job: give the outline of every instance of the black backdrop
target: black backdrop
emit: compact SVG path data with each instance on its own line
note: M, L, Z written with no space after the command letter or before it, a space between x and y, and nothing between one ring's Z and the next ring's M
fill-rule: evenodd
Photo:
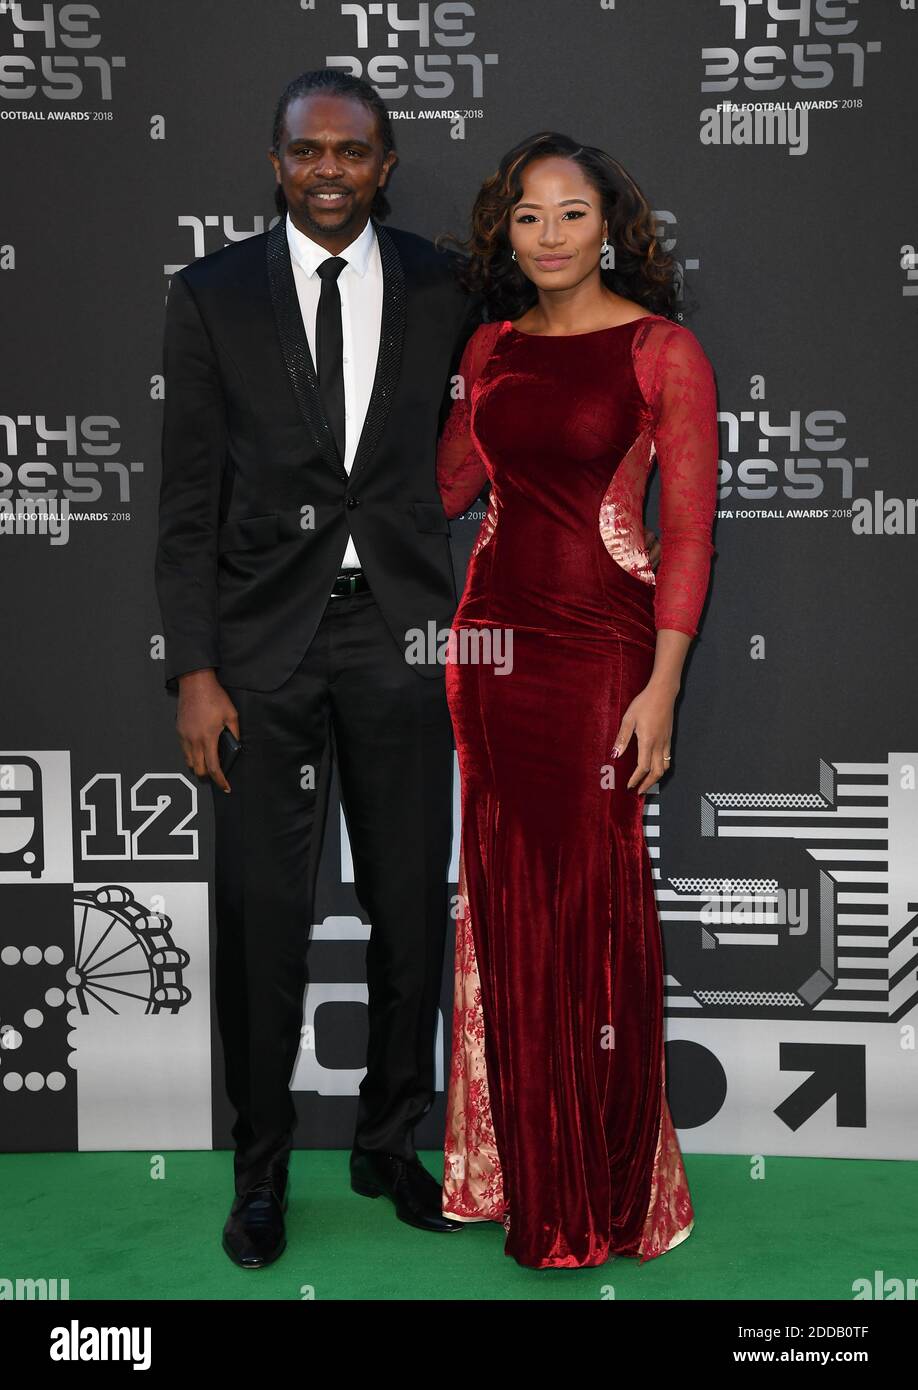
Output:
M5 1149L195 1147L229 1142L221 1059L209 1005L211 794L185 776L162 679L162 637L151 577L157 508L163 306L171 272L200 255L269 226L275 211L267 153L274 104L286 81L303 69L336 64L370 76L392 110L401 163L390 185L393 224L427 235L464 230L475 190L506 147L538 128L554 127L613 152L643 185L684 273L689 323L713 360L720 388L722 484L711 595L678 713L673 772L646 811L666 940L670 1097L684 1149L914 1157L918 817L914 701L916 198L907 138L915 119L915 6L892 1L524 0L470 4L100 0L99 4L0 5L3 361L0 563L3 602L0 842L0 1143ZM304 1146L349 1145L364 1038L363 925L336 812L325 847L301 1059L295 1077ZM113 955L136 964L143 987L117 995L98 965ZM453 527L460 578L482 509ZM442 1137L442 1096L418 1138L435 1147ZM442 1007L448 1018L452 961L447 959Z

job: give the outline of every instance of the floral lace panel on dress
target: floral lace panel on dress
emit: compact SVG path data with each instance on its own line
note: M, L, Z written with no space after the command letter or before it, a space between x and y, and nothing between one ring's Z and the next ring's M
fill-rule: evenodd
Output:
M641 1263L672 1248L686 1238L694 1225L694 1213L681 1153L666 1094L665 1048L661 1064L661 1105L660 1122L648 1210L637 1254Z
M635 577L653 587L656 581L643 540L643 510L647 479L653 456L653 447L650 431L646 429L637 439L617 467L600 506L599 529L605 547L617 564Z
M492 485L489 493L487 510L479 531L473 548L470 555L470 559L474 558L492 538L497 527L498 519L498 506L494 489Z
M484 1047L484 1025L479 978L466 889L464 865L460 853L459 876L459 915L456 922L455 986L452 1037L452 1059L446 1113L444 1212L460 1219L503 1221L506 1214L502 1175L492 1123Z

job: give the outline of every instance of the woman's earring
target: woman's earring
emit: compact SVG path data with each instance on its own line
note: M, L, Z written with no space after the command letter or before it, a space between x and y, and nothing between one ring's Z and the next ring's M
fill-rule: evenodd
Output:
M606 238L604 236L601 249L602 253L607 253L611 248Z
M511 259L515 260L517 259L517 255L515 249L514 249L511 254Z

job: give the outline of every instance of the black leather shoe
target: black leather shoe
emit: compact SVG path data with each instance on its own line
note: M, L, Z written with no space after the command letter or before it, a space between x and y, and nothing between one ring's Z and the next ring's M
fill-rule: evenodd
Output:
M394 1202L398 1219L419 1229L440 1232L461 1230L464 1223L457 1222L444 1215L442 1208L442 1187L415 1157L409 1160L395 1154L354 1150L350 1157L351 1189L360 1195L373 1198L385 1196Z
M268 1176L235 1199L223 1231L223 1247L231 1259L242 1268L251 1269L264 1267L277 1259L286 1248L284 1216L288 1206L287 1177L285 1173L282 1178L274 1181Z

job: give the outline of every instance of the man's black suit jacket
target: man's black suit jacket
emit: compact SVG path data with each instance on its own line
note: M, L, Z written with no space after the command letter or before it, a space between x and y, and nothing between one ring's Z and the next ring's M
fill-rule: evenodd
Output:
M457 604L446 517L435 482L436 437L448 406L448 383L478 316L477 302L462 289L455 274L455 258L417 235L375 223L384 281L379 358L368 411L350 475L344 469L323 412L294 282L283 217L271 230L206 256L175 275L167 303L164 354L165 390L159 528L155 575L166 640L166 684L174 692L181 673L212 666L222 683L259 691L276 690L297 668L315 634L351 533L373 594L396 641L404 648L410 629L447 628ZM433 659L415 667L422 676L442 676L444 667Z

